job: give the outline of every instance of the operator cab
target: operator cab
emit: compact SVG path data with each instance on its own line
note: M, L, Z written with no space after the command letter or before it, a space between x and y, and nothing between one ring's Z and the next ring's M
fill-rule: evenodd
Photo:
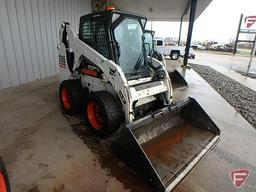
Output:
M155 32L150 30L144 30L144 38L146 53L146 55L150 56L154 51L153 37L154 37Z
M136 79L150 76L150 70L149 68L144 39L144 30L146 23L146 18L142 16L138 15L130 14L126 12L112 10L110 11L105 11L91 14L80 17L79 39L86 43L109 60L113 60L115 63L119 64L127 79L128 80Z
M159 53L156 49L156 41L154 39L155 31L149 30L144 30L144 38L146 51L146 55L150 57L151 58L155 58L160 61L163 61L164 59L161 53Z

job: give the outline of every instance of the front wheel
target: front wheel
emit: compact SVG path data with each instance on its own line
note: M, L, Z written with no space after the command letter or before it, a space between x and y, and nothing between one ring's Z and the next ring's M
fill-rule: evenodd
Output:
M86 96L85 100L84 113L84 118L85 122L92 131L99 136L108 135L116 131L120 126L123 121L123 119L124 115L119 102L117 102L115 98L109 93L104 91L90 93Z
M70 115L73 115L80 112L82 108L83 102L84 92L80 82L80 80L65 80L60 84L59 91L59 96L63 110L64 110L64 112Z
M178 51L171 51L170 56L171 59L173 60L177 60L179 58L180 54L180 52Z

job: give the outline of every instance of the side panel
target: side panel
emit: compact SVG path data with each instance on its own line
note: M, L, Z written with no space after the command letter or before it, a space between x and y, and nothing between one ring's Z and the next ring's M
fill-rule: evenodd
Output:
M96 65L100 70L104 72L102 81L101 79L100 81L101 85L96 86L91 90L94 91L100 88L101 87L112 86L113 90L117 93L120 99L120 100L124 106L129 106L131 97L130 95L128 83L119 65L116 64L112 61L107 59L89 46L80 40L77 35L71 26L69 25L68 24L66 28L69 40L69 44L73 51L75 56L74 59L74 65L73 69L78 67L79 65L79 59L81 56L85 56L85 57ZM127 123L132 121L132 118L130 113L129 112L131 111L129 107L125 107L124 111L126 116L126 119ZM84 77L83 82L85 82L86 81L86 77Z
M65 80L70 78L71 74L70 70L69 69L67 64L66 51L65 45L62 43L57 47L59 48L58 61L60 77L60 82L64 81Z
M156 40L156 50L162 54L166 54L164 52L164 48L163 41L161 40Z

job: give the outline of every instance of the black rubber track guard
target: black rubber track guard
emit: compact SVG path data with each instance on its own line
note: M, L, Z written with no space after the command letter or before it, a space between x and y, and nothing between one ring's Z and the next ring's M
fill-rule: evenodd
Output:
M186 177L188 173L192 170L202 157L206 155L217 142L219 138L220 130L210 118L207 114L194 99L190 98L184 101L179 102L172 106L166 107L153 114L122 127L119 133L114 140L112 144L112 148L115 154L123 161L139 173L156 188L156 191L171 191L181 181Z

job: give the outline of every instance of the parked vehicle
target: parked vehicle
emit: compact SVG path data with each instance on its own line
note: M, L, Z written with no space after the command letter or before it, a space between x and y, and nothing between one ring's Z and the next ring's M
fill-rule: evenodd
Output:
M183 57L184 57L185 53L185 46L179 46L175 44L168 44L168 46L162 38L155 38L154 41L155 46L157 51L161 53L166 56L169 55L172 60L177 60L180 56ZM195 59L195 55L193 51L193 48L190 48L189 53L189 58L191 59Z
M210 46L210 50L217 51L229 52L233 52L234 48L233 46L226 44L214 44Z
M192 44L191 47L196 50L206 50L206 47L200 44Z

